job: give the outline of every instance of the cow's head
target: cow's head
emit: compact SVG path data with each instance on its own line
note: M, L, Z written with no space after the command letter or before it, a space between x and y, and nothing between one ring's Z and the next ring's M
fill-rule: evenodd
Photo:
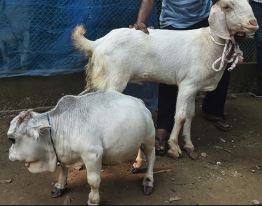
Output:
M212 6L209 18L209 22L210 26L212 32L221 38L226 39L230 39L231 37L236 35L243 36L243 35L252 36L258 28L257 20L254 15L251 7L249 4L248 0L217 0L215 4Z
M12 143L12 144L9 150L9 159L12 161L23 161L30 172L35 173L47 171L53 172L56 167L56 157L53 149L51 144L50 137L48 129L49 125L47 119L43 117L43 115L35 113L31 110L21 112L19 115L18 115L11 121L9 129L7 133L8 138Z

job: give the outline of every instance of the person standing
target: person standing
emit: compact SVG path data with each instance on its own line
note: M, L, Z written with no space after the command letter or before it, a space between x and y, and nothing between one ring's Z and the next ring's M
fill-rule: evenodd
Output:
M257 82L258 83L256 89L250 92L251 95L255 97L262 97L262 0L251 0L250 3L251 6L253 10L254 14L257 19L257 20L259 27L255 35L256 47L257 66L258 75Z

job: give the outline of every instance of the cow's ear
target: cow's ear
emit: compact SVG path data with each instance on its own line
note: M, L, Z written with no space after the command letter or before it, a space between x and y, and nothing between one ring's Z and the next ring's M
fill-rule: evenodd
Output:
M41 134L52 127L44 125L39 125L41 126L37 126L32 129L31 135L36 141L39 137L40 135Z

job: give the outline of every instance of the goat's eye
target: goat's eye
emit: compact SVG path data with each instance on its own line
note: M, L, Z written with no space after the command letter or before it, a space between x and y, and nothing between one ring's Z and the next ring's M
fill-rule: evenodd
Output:
M14 144L15 144L15 139L11 137L9 138L8 138L11 143Z
M233 8L228 5L226 5L222 8L226 10L231 10Z

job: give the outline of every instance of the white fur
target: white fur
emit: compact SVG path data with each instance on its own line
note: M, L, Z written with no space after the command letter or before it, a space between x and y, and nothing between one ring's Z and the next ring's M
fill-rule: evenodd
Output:
M87 172L87 179L91 189L89 196L89 203L94 204L99 204L99 198L100 171L103 163L108 165L117 164L131 159L135 157L141 145L143 145L145 155L148 161L148 169L145 178L153 186L153 167L155 159L154 140L155 131L151 113L145 106L141 100L113 91L107 91L105 92L98 92L80 96L66 96L60 99L56 107L52 110L46 113L41 114L30 111L23 112L12 120L8 133L8 137L16 140L9 150L9 159L13 161L18 160L30 163L29 170L31 172L55 171L56 165L56 157L52 145L48 128L51 127L52 137L58 157L62 164L61 169L56 187L60 189L64 188L66 184L67 170L65 166L72 165L80 161L85 164ZM47 115L51 118L49 126ZM34 137L36 132L38 132L38 138Z
M210 37L209 28L216 42L225 43L226 39L230 38L238 32L244 32L248 34L252 34L256 31L257 26L251 25L249 21L255 19L251 8L247 0L220 0L212 7L209 20L210 27L187 31L155 30L149 29L149 35L137 30L125 28L115 29L102 38L95 41L90 41L84 37L85 30L82 26L78 26L73 33L72 38L78 48L86 53L90 58L86 70L87 75L86 79L87 81L86 90L113 89L122 92L125 88L128 82L134 82L153 81L167 84L178 85L179 89L176 108L175 125L171 134L169 142L171 148L169 152L173 157L178 157L181 151L178 145L178 138L179 132L185 122L183 134L185 137L185 148L194 150L190 135L191 121L195 112L195 96L198 91L211 91L215 89L224 72L225 66L221 71L216 72L211 69L212 63L217 59L222 56L223 47L214 43Z

